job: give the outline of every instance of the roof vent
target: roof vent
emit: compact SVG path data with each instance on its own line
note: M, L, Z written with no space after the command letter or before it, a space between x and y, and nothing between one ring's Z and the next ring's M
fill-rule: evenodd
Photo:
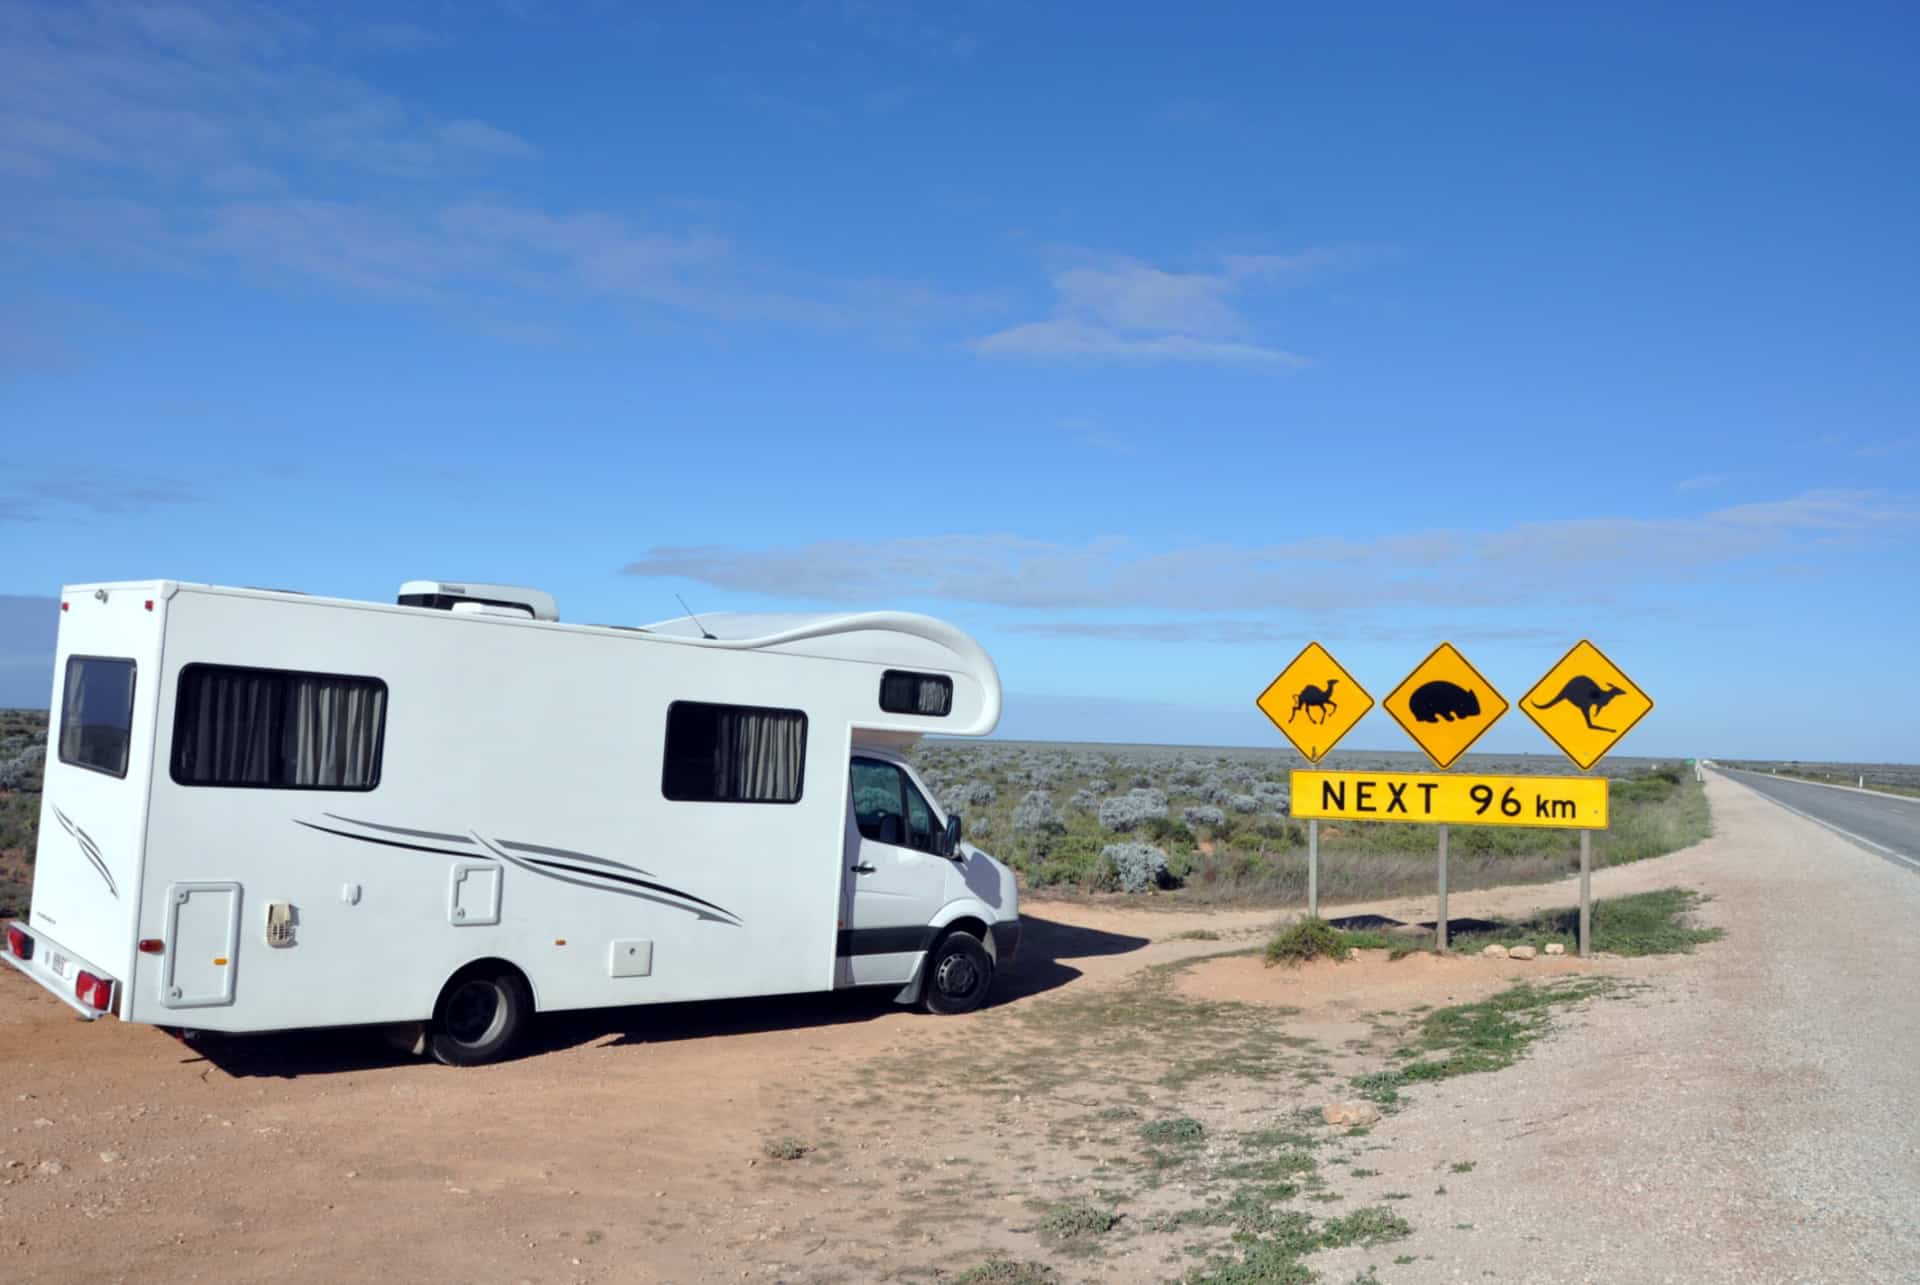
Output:
M454 611L457 604L477 604L481 606L506 609L502 612L485 612L489 615L523 612L535 620L558 621L557 605L553 597L544 591L525 587L469 582L461 583L416 580L402 583L397 596L398 605Z

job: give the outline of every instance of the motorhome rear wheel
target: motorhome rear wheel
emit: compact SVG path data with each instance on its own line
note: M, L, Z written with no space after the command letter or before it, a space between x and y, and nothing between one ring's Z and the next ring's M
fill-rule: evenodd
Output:
M525 982L515 970L499 965L481 965L463 972L448 983L437 1005L428 1047L437 1061L450 1066L478 1065L498 1060L511 1051L533 1007Z

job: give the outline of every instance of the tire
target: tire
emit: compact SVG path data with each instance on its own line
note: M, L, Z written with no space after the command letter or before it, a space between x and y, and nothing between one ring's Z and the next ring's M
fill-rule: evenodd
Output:
M938 1015L955 1015L973 1011L984 1003L992 985L995 964L981 941L965 931L955 930L942 938L927 955L923 1002L927 1012Z
M525 980L514 970L497 964L466 969L450 980L436 1005L427 1048L436 1060L448 1066L473 1066L493 1062L505 1057L522 1032L533 1007Z

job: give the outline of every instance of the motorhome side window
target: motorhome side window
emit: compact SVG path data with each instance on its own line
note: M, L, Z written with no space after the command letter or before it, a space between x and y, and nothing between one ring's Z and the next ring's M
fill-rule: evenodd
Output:
M807 733L807 715L797 710L678 701L668 706L662 785L664 797L678 802L795 803L801 798Z
M134 660L74 655L67 663L57 750L62 762L122 778L127 774L136 668Z
M365 791L378 785L388 689L376 678L202 664L185 665L179 678L171 766L172 779L183 786Z
M951 677L887 669L882 675L880 694L881 709L886 712L943 717L951 714L953 687Z

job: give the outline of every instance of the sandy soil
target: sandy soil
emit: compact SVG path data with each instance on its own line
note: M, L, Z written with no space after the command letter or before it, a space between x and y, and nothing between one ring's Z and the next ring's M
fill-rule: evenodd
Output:
M1717 838L1680 855L1597 874L1598 896L1677 884L1708 889L1731 940L1681 960L1505 963L1420 957L1269 970L1243 958L1209 962L1176 979L1184 997L1286 1006L1240 1030L1289 1031L1342 1051L1309 1057L1293 1083L1173 1080L1125 1030L1089 1030L1085 1000L1137 986L1152 965L1255 946L1275 922L1272 912L1157 912L1112 905L1029 904L1028 941L994 1008L960 1019L928 1019L865 996L830 996L551 1017L540 1025L537 1054L497 1067L455 1071L397 1055L363 1031L182 1044L153 1029L83 1022L14 973L0 973L0 1275L20 1281L362 1279L376 1275L486 1281L873 1281L906 1270L965 1269L992 1253L1039 1258L1034 1202L1108 1182L1121 1148L1096 1111L1187 1112L1218 1128L1257 1126L1326 1100L1375 1049L1379 1013L1477 996L1517 978L1595 969L1650 983L1634 1000L1588 1005L1520 1067L1425 1089L1364 1142L1376 1171L1349 1204L1406 1189L1415 1265L1395 1268L1401 1245L1324 1256L1331 1280L1376 1263L1382 1280L1893 1279L1915 1259L1905 1216L1920 1205L1913 1123L1876 1094L1912 1088L1920 883L1730 785L1713 783ZM1063 1280L1148 1281L1178 1277L1194 1262L1143 1236L1094 1259L1055 1259ZM1568 884L1454 895L1456 917L1568 904ZM1397 899L1339 910L1419 920L1431 903ZM1175 1183L1140 1194L1137 1217L1192 1196ZM798 1162L768 1159L763 1144L790 1135L813 1149ZM1811 1027L1781 1009L1792 1003L1826 1010ZM1871 918L1874 966L1851 947ZM1841 1165L1815 1154L1835 1144L1860 1149ZM1848 927L1792 927L1809 910ZM1473 1172L1429 1180L1460 1159L1478 1159ZM1221 940L1179 939L1203 927Z

